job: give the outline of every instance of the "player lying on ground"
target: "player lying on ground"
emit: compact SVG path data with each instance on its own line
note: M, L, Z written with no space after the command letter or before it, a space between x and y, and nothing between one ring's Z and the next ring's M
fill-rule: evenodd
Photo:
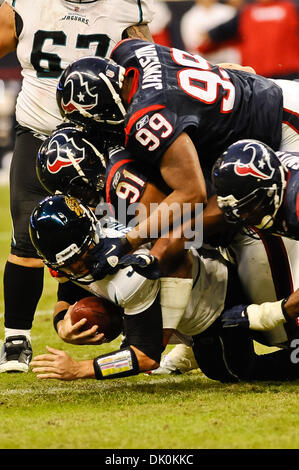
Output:
M299 140L293 120L294 113L299 112L299 99L294 99L299 93L299 83L283 80L273 81L245 71L224 69L209 63L203 58L177 49L171 49L144 41L130 40L120 42L110 56L117 64L101 59L80 60L73 63L62 76L58 88L57 96L61 112L69 119L82 123L93 122L97 132L116 131L120 126L125 132L125 146L135 160L149 165L154 173L159 174L171 190L161 206L126 235L125 243L116 240L108 239L99 253L99 273L103 265L115 272L119 267L110 265L103 253L112 249L114 256L120 258L125 252L137 247L148 239L152 223L158 214L160 234L173 223L173 215L169 208L172 203L178 203L182 208L184 203L190 203L194 211L198 203L206 203L207 194L203 173L209 172L216 159L231 143L242 138L254 138L265 141L275 149L292 150L299 148Z
M222 381L255 380L291 380L299 377L299 366L290 360L291 349L286 349L264 355L255 355L249 324L259 330L270 329L297 316L299 292L282 301L257 305L244 304L245 297L234 268L215 251L198 254L194 249L187 252L187 261L192 269L193 287L189 303L182 317L176 317L175 312L162 320L159 291L159 280L148 280L127 267L112 276L107 276L102 280L94 280L89 272L93 246L105 232L97 223L92 212L74 199L62 195L50 197L40 203L32 215L30 229L33 244L47 264L92 294L100 295L124 307L124 329L127 345L121 349L88 361L74 361L68 354L51 349L49 354L36 357L32 362L33 370L42 378L59 378L65 380L80 378L118 378L157 368L164 348L171 334L176 330L182 335L192 337L194 354L201 370L210 378ZM54 321L58 332L75 342L82 339L78 324L70 327L67 307L65 284L61 284L59 302L64 302L56 310ZM235 313L239 317L242 311L244 321L240 328L234 328ZM93 343L94 329L89 334ZM107 371L107 360L111 366ZM102 337L96 339L101 342Z

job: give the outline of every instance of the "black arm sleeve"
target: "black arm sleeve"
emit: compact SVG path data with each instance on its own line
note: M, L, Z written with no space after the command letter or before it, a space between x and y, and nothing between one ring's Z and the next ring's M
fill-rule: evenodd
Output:
M70 281L68 281L64 283L59 283L58 289L57 292L57 301L64 301L70 304L71 305L85 297L91 296L91 294L86 290Z
M134 346L137 348L149 357L159 363L161 358L161 354L164 348L163 345L163 335L162 316L160 302L160 296L158 295L151 307L150 307L145 311L139 314L133 315L124 315L124 326L127 345Z
M16 34L19 39L19 37L23 29L23 21L19 14L16 11L15 13L15 22Z
M238 35L238 29L239 25L240 15L238 12L232 19L208 31L211 40L214 42L221 42L234 38Z

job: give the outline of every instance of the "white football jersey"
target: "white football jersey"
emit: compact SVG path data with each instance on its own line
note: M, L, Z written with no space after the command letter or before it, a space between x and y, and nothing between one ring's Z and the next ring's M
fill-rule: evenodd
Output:
M211 253L211 258L208 253L199 256L195 250L191 250L193 261L192 275L193 279L193 286L188 304L184 314L177 328L180 333L189 336L194 336L206 330L220 315L223 310L227 291L228 271L226 264L217 254L216 250Z
M191 252L193 260L192 276L194 281L191 296L185 312L177 328L178 332L188 336L195 335L203 331L207 328L216 320L223 310L227 287L227 268L224 262L220 259L215 259L204 256L199 256L195 250ZM119 270L115 275L107 276L102 280L96 281L88 285L80 285L94 295L101 296L123 307L126 315L133 315L144 311L152 305L160 289L160 281L147 279L135 272L131 267ZM135 252L149 252L144 248Z
M150 22L152 18L152 6L153 0L101 0L91 3L71 3L64 0L5 0L18 14L22 18L23 28L19 37L17 48L17 56L22 68L23 84L16 103L16 118L20 124L42 134L49 135L62 120L56 102L56 88L60 77L64 69L72 62L84 56L108 56L115 45L121 38L123 32L127 27L137 24L145 24Z

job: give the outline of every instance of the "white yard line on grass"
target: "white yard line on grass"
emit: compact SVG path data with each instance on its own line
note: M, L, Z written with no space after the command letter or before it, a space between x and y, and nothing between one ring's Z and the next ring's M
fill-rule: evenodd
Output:
M36 312L35 315L40 316L52 314L54 312L51 310L40 310ZM3 318L4 317L4 313L0 313L0 318Z

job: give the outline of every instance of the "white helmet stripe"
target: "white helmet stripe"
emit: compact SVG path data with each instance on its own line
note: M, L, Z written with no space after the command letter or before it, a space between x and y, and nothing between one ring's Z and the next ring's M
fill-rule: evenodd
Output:
M108 77L104 76L106 75L102 73L99 73L99 77L103 79L110 91L115 103L116 103L120 110L124 118L126 115L126 111L122 103L121 98L114 88Z

